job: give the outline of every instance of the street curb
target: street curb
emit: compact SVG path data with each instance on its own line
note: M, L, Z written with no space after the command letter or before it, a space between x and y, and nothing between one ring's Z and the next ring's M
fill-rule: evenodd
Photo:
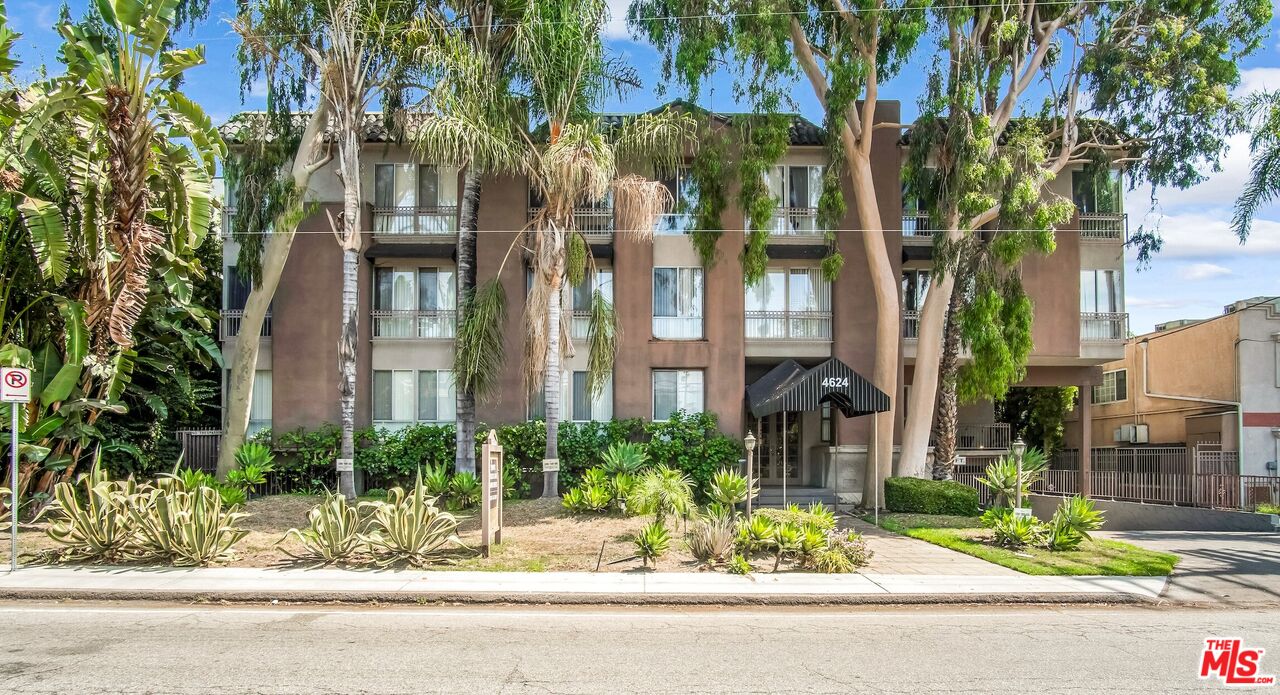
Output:
M704 606L942 605L981 604L1110 604L1149 605L1159 603L1159 599L1122 592L1071 593L875 594L753 594L731 595L704 594L463 592L405 591L389 592L305 591L229 591L11 588L0 590L0 600L164 601L196 603L235 603L256 604L278 602L286 603L411 604L447 603L464 604Z

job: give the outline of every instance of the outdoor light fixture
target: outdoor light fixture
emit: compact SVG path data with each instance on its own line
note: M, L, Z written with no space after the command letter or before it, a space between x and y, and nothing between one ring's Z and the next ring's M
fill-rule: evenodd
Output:
M1015 457L1021 459L1027 448L1025 443L1021 437L1019 437L1012 442L1012 452Z
M743 441L746 450L747 458L747 482L746 515L749 520L751 518L753 481L754 477L753 454L757 440L750 430L749 430Z
M1023 459L1026 449L1026 445L1022 438L1018 437L1013 442L1011 446L1012 452L1016 461L1017 470L1016 475L1016 491L1015 514L1021 513L1022 505L1022 494L1023 482L1022 467Z

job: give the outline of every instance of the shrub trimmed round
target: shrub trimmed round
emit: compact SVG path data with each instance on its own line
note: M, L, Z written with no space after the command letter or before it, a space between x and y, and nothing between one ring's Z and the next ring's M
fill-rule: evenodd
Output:
M956 481L939 481L910 477L897 477L885 479L885 503L888 510L893 512L966 516L975 516L979 514L979 500L977 490Z

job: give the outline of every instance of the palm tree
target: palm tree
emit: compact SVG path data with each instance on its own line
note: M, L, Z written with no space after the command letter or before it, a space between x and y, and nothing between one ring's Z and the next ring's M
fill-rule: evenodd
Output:
M638 116L607 132L603 127L598 108L609 91L624 91L639 85L634 73L606 57L599 33L608 11L604 0L552 0L522 7L512 24L510 81L483 77L496 67L469 50L455 50L439 56L443 68L465 78L475 97L493 105L486 113L494 115L495 129L474 129L470 142L483 145L488 160L525 175L545 204L530 221L522 243L528 251L533 279L524 310L525 343L522 374L529 393L541 387L545 405L546 433L544 497L558 496L558 425L560 420L562 355L573 346L562 330L562 297L566 282L581 281L594 262L574 219L576 207L596 203L614 195L617 232L649 238L657 218L672 202L661 183L635 175L619 176L618 161L647 162L659 170L672 169L692 140L696 125L690 115L669 111ZM483 379L481 367L500 359L501 325L506 299L497 280L477 289L469 307L470 315L459 333L460 380ZM612 369L616 338L612 308L600 292L594 294L589 339L588 391L599 393ZM462 132L476 123L475 113L462 107L475 101L460 98L443 100L423 127L433 129L430 140L458 144L469 137ZM522 110L538 128L511 130L503 115ZM521 239L516 239L502 264L508 261Z
M1252 160L1249 178L1241 192L1236 204L1231 227L1243 244L1248 238L1256 212L1264 205L1274 200L1280 191L1280 91L1270 91L1250 95L1243 103L1243 111L1252 122L1250 149Z

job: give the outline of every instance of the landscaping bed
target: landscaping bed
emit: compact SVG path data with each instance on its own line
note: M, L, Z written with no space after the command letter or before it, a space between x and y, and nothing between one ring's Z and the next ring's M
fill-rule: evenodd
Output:
M1123 542L1093 538L1085 539L1075 550L1053 551L1039 547L1030 546L1014 549L995 545L992 530L984 527L979 517L900 513L880 514L880 526L887 530L931 543L1028 574L1044 575L1164 576L1171 573L1179 558L1175 555L1146 549ZM869 514L864 520L875 523Z

